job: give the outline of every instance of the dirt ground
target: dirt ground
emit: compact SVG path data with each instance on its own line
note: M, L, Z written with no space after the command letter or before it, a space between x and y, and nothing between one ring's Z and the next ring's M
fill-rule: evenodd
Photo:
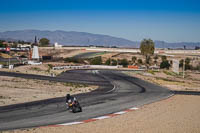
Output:
M51 76L51 74L54 74L55 76L58 75L64 71L68 70L67 69L59 70L52 70L49 66L49 65L56 66L65 66L70 64L68 63L69 64L64 63L54 62L47 62L49 63L44 63L40 65L27 65L15 67L14 69L1 68L0 71L15 72L20 73L31 74L42 75L47 76Z
M66 96L67 93L73 94L82 93L88 92L93 90L97 88L97 86L90 86L81 84L65 83L53 82L41 80L27 79L12 77L10 77L0 76L0 106L3 106L13 104L28 102L51 98L60 97Z
M59 49L49 48L41 47L40 46L39 51L40 56L48 56L61 57L65 58L68 57L72 57L79 54L90 52L96 52L91 50L88 50L90 51L83 49L85 48L81 49Z
M187 91L200 91L200 73L193 72L189 71L187 71L184 80L181 75L176 75L176 74L170 71L166 70L162 70L158 71L154 71L142 72L132 72L134 71L127 72L129 71L123 72L131 76L135 76L141 79L146 80L159 85L164 86L172 90L175 90L180 91L178 90Z
M52 127L36 128L21 130L8 131L5 133L47 133L52 132L61 133L70 131L72 133L83 133L88 132L88 133L92 132L99 133L123 133L121 132L132 133L134 132L139 133L184 133L200 133L200 104L199 99L200 101L200 96L196 95L176 95L171 98L150 104L142 106L138 110L108 119L101 120L85 124L76 125L59 127ZM186 79L182 79L179 77L173 76L166 72L159 72L155 74L148 73L144 73L126 72L127 74L135 76L167 87L173 90L186 91L200 91L200 82L198 82L200 78L199 74L192 73L188 73Z

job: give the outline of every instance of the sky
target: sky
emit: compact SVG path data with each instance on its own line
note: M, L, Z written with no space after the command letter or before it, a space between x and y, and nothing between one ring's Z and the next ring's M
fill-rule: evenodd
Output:
M41 30L49 30L53 31L55 30L76 31L93 33L98 34L104 34L127 39L134 41L140 41L145 38L150 38L154 40L160 40L170 42L200 42L200 0L0 0L0 32L18 30L32 29Z

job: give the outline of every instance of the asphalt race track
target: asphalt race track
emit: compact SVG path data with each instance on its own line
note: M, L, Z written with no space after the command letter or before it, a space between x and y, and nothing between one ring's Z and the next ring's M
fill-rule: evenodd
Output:
M64 73L57 77L52 77L33 75L29 75L16 73L0 72L0 76L10 76L36 79L56 81L63 82L69 82L91 84L99 85L98 89L89 93L81 94L76 95L80 103L83 108L83 112L79 113L73 113L66 110L65 99L64 97L33 102L29 103L20 104L0 107L0 131L6 130L35 127L73 122L85 120L96 117L104 115L109 114L123 110L133 107L139 106L161 100L169 96L173 93L167 89L139 79L131 77L121 73L120 71L102 70L73 70Z
M78 58L76 59L81 58L91 58L98 55L99 54L104 53L102 52L89 52L85 53L82 53L74 56L73 58Z

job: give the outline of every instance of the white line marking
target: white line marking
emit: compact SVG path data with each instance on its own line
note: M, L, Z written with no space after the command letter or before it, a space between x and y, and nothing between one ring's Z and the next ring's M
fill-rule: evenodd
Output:
M170 95L165 97L164 99L167 99L175 95L176 94L172 94Z
M70 125L81 124L85 122L72 122L70 123L56 124L59 125L65 126Z
M167 97L168 98L169 98L175 95L176 94L172 94Z
M113 88L113 89L105 93L108 93L114 91L116 88L115 84Z
M140 108L134 107L132 108L129 109L131 110L138 110Z
M96 73L99 74L99 70L96 70Z
M100 120L104 119L111 118L110 116L100 116L102 117L92 118L95 119Z
M124 111L119 112L113 113L119 115L127 113Z
M99 74L99 71L97 70L92 70L92 73L95 74Z

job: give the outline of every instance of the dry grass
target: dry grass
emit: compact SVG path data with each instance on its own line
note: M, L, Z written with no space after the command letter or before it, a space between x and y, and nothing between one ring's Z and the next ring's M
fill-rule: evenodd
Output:
M81 84L65 83L56 82L40 80L26 79L20 78L6 77L0 76L0 102L0 106L3 106L11 104L21 103L39 100L51 98L60 97L64 96L68 93L72 94L83 93L91 91L97 88L97 86L90 86Z
M64 71L66 71L66 69L64 70L53 70L49 68L49 64L55 66L61 66L70 65L65 63L51 62L47 62L49 63L44 63L40 65L27 65L15 67L14 69L10 69L4 68L0 69L0 71L14 72L28 74L42 75L47 76L51 76L51 74L53 74L58 75Z
M166 73L166 71L164 71L154 72L154 74L150 73L140 73L132 72L128 71L130 72L124 72L127 74L131 76L134 76L139 78L145 80L152 82L159 85L167 87L172 90L176 90L193 91L200 91L200 74L197 73L187 72L187 75L185 79L184 79L180 76L175 75Z

